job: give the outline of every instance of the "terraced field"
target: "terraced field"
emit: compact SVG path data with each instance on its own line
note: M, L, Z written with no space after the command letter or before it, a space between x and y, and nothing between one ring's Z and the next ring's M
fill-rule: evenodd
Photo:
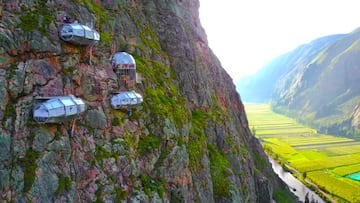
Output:
M353 180L348 176L354 173L360 172L360 142L351 139L322 134L317 134L316 130L305 126L298 123L294 120L285 116L274 113L267 104L245 104L250 129L252 130L256 137L260 139L265 149L272 153L272 157L279 157L280 161L285 163L294 168L305 177L333 196L339 202L360 202L360 181Z

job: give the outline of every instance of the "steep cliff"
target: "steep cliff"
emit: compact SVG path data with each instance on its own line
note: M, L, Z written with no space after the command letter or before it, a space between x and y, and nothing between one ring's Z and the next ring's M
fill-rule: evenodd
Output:
M245 111L231 79L209 48L204 30L201 26L198 15L199 2L192 0L131 1L125 0L84 1L76 0L4 0L0 5L0 103L0 202L200 202L269 202L273 199L280 201L293 198L287 189L274 174L260 145L249 131ZM109 62L111 55L119 51L125 51L132 54L136 61L137 71L142 77L141 83L136 85L136 91L143 95L145 101L130 114L125 111L112 109L109 102L110 94L118 91L120 83ZM32 119L35 97L72 95L83 99L87 105L87 111L75 119L53 124L39 124ZM100 32L100 42L92 47L72 45L59 39L58 33L65 16L91 27Z

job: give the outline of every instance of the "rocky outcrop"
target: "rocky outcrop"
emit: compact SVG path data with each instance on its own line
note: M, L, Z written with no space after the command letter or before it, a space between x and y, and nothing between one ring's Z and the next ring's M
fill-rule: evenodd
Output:
M289 194L288 190L274 174L259 143L250 133L244 109L231 78L222 68L220 63L208 47L206 36L198 17L199 2L187 0L167 1L74 1L66 0L36 1L10 0L0 4L0 103L0 202L269 202L277 199L279 194ZM125 111L112 109L109 102L110 94L119 90L119 81L109 62L110 55L119 51L126 51L134 56L142 80L135 90L143 95L145 101L130 114ZM54 124L37 124L32 117L35 97L70 95L82 98L88 105L87 111L75 119ZM77 46L61 41L57 34L65 16L92 27L100 33L100 42L92 47Z

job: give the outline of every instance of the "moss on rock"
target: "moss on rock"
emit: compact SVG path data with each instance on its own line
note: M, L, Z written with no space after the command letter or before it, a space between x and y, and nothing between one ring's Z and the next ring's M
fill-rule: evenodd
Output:
M98 129L103 129L105 128L107 123L105 114L104 113L101 109L92 109L94 110L89 110L86 117L86 121L89 125L91 128Z

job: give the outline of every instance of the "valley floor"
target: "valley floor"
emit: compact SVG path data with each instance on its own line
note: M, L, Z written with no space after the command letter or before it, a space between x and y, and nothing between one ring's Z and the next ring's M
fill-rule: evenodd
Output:
M360 202L360 182L352 179L348 176L360 171L360 142L351 139L322 134L318 134L314 129L301 125L294 120L285 116L277 114L271 111L270 106L266 104L245 104L250 129L257 138L261 140L264 150L273 157L285 168L291 169L298 178L315 190L323 191L321 195L329 199L334 199L330 202Z

